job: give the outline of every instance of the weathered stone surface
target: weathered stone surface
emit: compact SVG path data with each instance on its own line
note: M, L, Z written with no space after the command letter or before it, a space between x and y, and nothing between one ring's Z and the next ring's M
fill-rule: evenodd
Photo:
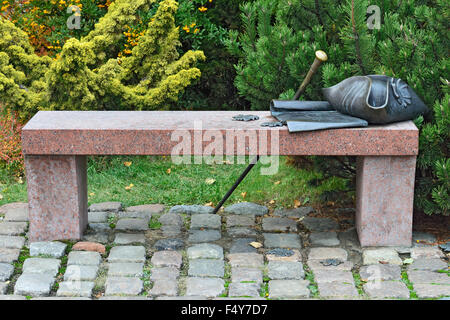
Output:
M413 231L412 236L412 241L414 245L422 245L420 244L428 245L433 244L437 242L437 239L435 235L429 233Z
M0 263L0 282L7 281L12 275L14 271L14 269L13 265L6 263Z
M17 300L26 300L26 297L25 296L15 295L0 295L0 301Z
M14 290L14 295L29 296L35 297L40 296L45 296L49 295L51 288L55 281L53 276L48 274L23 273L18 279L15 285Z
M335 220L327 218L305 217L301 222L305 227L311 231L321 232L330 231L334 231L339 230L339 225Z
M363 251L363 265L371 265L380 263L380 261L385 263L397 265L402 265L402 261L395 249L387 248L382 248L378 249L367 249Z
M253 228L236 227L235 228L231 228L227 229L227 232L230 237L255 237L256 235L256 230L252 229Z
M324 260L313 260L309 259L307 262L308 265L313 272L320 271L318 270L323 270L328 272L343 271L351 271L354 265L353 262L349 261L344 261L343 263L336 266L331 265L327 266L324 265L320 262Z
M144 244L145 244L145 237L143 233L129 234L131 233L117 233L115 236L114 243L116 244L123 245L127 245L135 243Z
M188 239L189 242L194 243L209 242L216 241L220 239L221 239L221 232L218 230L191 230Z
M234 282L229 285L229 292L228 296L231 297L259 297L260 293L260 291L261 283L244 283Z
M317 248L311 248L308 257L309 260L320 260L333 259L337 259L342 261L346 261L348 257L347 251L341 248L335 248L319 247Z
M266 257L268 261L285 261L298 262L302 260L302 258L299 250L297 249L290 249L277 248L266 251ZM280 255L280 250L287 250L293 254L291 255Z
M93 281L97 278L98 268L99 267L95 266L69 265L71 266L68 266L64 275L64 280L67 281Z
M121 218L117 223L115 229L118 230L139 231L144 231L148 230L148 221L147 219L135 218Z
M257 253L235 253L231 254L228 254L227 257L229 264L233 267L250 267L257 268L262 266L264 262L264 259L262 255Z
M443 258L444 254L442 252L437 246L432 246L434 247L415 247L411 249L411 259L430 258L428 259L435 258Z
M332 282L324 282L322 283L318 283L318 288L320 296L326 298L358 298L359 296L358 292L353 284L346 283Z
M98 252L82 251L71 251L68 256L68 260L67 264L68 266L73 265L86 265L97 266L99 265L101 261L101 257L99 253Z
M155 281L152 288L149 293L153 296L176 296L178 292L178 285L176 280L158 280L156 281Z
M441 284L450 285L450 278L447 274L434 272L430 271L409 271L408 274L409 279L413 284Z
M154 246L156 250L160 251L171 250L179 250L183 248L184 248L184 242L182 239L176 238L170 238L168 239L162 239L157 241Z
M277 208L274 212L274 216L279 216L297 218L301 218L306 216L311 213L314 212L314 208L307 206L303 207L302 207L290 209Z
M126 209L127 212L137 212L153 214L158 214L162 213L165 209L165 206L161 204L143 204L145 205L141 205L128 207Z
M91 297L92 295L92 291L94 287L94 282L82 281L64 281L59 284L59 287L56 294L57 297Z
M295 248L300 249L302 245L301 243L301 239L299 238L298 234L277 234L265 233L263 234L264 238L264 246L267 248Z
M25 222L29 221L28 212L28 206L24 207L22 207L12 208L6 210L5 217L5 221L24 222Z
M90 229L97 232L104 232L112 230L109 223L89 223L88 225L89 229Z
M24 246L25 240L25 238L20 236L0 236L0 248L20 249Z
M121 210L122 210L122 203L120 202L102 202L104 203L99 203L93 204L89 207L89 211L93 212L94 211L100 211L117 212Z
M303 279L305 275L304 273L303 266L301 262L277 261L269 261L268 266L268 275L270 279L277 280L286 280L291 279L298 280Z
M429 259L425 258L420 258L415 260L414 259L413 263L408 266L408 270L418 270L433 271L444 270L448 268L448 264L442 260L437 258L433 258Z
M116 214L116 216L120 219L142 219L146 221L148 223L150 220L152 216L152 214L148 212L143 212L125 211L121 211Z
M235 204L229 206L224 209L225 213L232 214L245 215L249 215L262 216L267 214L268 212L268 208L254 203L248 202L243 202Z
M189 266L188 275L194 277L224 277L224 264L223 260L209 259L194 259L189 261Z
M349 283L353 284L354 282L353 276L351 272L349 271L334 271L332 272L324 270L315 270L314 275L315 280L318 284L321 283L329 283L334 282L345 283Z
M193 229L198 229L202 228L209 229L220 229L221 225L221 216L214 214L196 214L191 216L191 223L190 228Z
M77 242L72 248L72 250L79 251L88 251L97 252L101 254L105 254L106 250L105 246L102 244L94 242Z
M142 277L143 275L143 270L144 264L142 263L109 263L108 268L108 277Z
M295 232L298 230L296 221L293 220L289 218L268 217L264 218L263 219L262 227L264 231L285 232Z
M123 301L135 301L150 300L152 300L145 296L103 296L98 299L99 300L104 300Z
M11 263L17 260L20 254L20 249L0 248L0 263Z
M234 267L233 267L231 271L232 275L231 278L232 282L243 282L243 281L247 282L252 281L260 283L262 283L263 279L263 271L257 268Z
M6 291L8 284L5 282L0 282L0 295L4 295L6 292Z
M399 281L377 281L373 282L369 282L363 285L363 288L367 295L371 298L379 299L392 298L408 299L410 297L410 293L408 289L404 283Z
M36 256L43 255L50 256L55 258L59 258L63 256L65 252L67 245L63 243L54 241L55 242L34 242L30 244L30 255L32 256Z
M22 234L26 232L27 227L27 223L25 222L0 222L0 235L11 236L17 236Z
M271 280L268 284L269 294L269 298L274 299L281 299L285 298L290 299L301 298L305 298L309 297L310 293L309 288L308 290L309 281L305 280Z
M179 269L181 267L182 263L182 256L179 252L166 250L164 251L159 251L154 253L151 259L151 264L155 267L174 267Z
M169 211L169 213L182 214L187 214L191 215L198 214L211 214L213 211L215 209L209 206L193 205L179 205L172 207Z
M360 274L361 280L365 281L388 280L401 280L401 270L399 265L379 264L374 265L370 265L361 267Z
M255 224L255 216L251 215L244 215L246 216L238 215L230 215L226 216L226 224L227 228L238 227L253 227Z
M249 244L252 242L256 242L256 238L238 238L233 240L230 250L230 253L238 253L253 252L257 252L256 248L255 248Z
M98 242L104 244L108 243L109 242L108 238L109 238L108 234L105 232L96 232L94 233L86 234L82 237L83 241L94 242Z
M12 203L8 203L0 206L0 214L5 214L9 211L8 210L14 209L21 208L21 209L28 208L28 203L24 202L14 202Z
M219 278L208 278L188 277L186 281L186 296L195 296L212 297L216 297L222 294L225 290L224 284L225 284L224 280Z
M414 284L414 290L419 298L436 298L442 296L450 296L450 286L448 285L426 284Z
M164 225L171 225L181 227L183 224L183 219L180 214L167 213L165 214L164 214L159 218L159 222Z
M151 273L150 278L152 281L161 280L176 280L179 276L180 272L178 268L172 267L155 267L151 269Z
M24 261L23 267L23 273L34 274L43 274L47 275L56 276L58 273L61 264L60 260L51 258L29 258Z
M173 225L165 225L161 226L161 231L163 232L163 236L168 237L175 237L180 235L181 233L181 228L177 226Z
M93 211L95 212L88 212L88 222L91 223L107 223L110 215L110 212L99 212Z
M143 282L139 278L121 277L108 277L105 284L105 296L120 295L138 295L142 292L143 288Z
M223 248L217 245L213 244L206 243L202 243L188 248L187 253L189 259L224 259Z
M311 245L316 246L326 246L324 247L331 246L337 246L341 243L340 242L337 236L337 233L333 231L329 231L325 232L314 232L310 234L310 239Z
M111 263L116 263L125 262L123 263L134 262L136 263L141 262L145 262L146 251L144 246L118 246L112 248L110 252L109 256L107 260Z

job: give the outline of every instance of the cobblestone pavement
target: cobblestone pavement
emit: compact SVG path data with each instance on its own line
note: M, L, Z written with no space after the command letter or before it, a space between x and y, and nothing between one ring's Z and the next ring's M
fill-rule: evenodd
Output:
M211 215L212 208L203 206L177 206L170 208L155 204L124 208L120 202L92 204L89 209L89 227L82 241L61 241L29 243L27 239L28 217L26 203L12 203L0 207L0 300L27 299L231 299L239 297L254 299L444 299L450 298L449 254L439 247L429 244L437 241L432 234L414 233L413 247L391 248L360 248L352 221L343 226L333 219L314 217L314 208L278 209L271 213L266 207L250 203L235 204L227 207L218 215Z

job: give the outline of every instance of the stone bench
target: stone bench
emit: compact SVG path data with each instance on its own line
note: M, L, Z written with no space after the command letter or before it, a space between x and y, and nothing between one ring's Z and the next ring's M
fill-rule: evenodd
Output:
M86 155L170 155L182 145L191 155L203 155L214 140L216 147L222 145L226 155L296 155L357 156L356 226L362 246L410 246L412 238L412 219L416 157L418 153L418 130L411 121L384 126L373 126L366 128L337 129L302 133L289 133L286 127L276 128L261 127L259 123L273 120L269 112L251 112L261 118L253 122L238 122L231 119L239 112L221 111L186 111L104 112L40 111L30 120L22 130L22 143L25 160L28 189L30 228L29 239L33 241L64 239L80 239L87 225L87 186Z

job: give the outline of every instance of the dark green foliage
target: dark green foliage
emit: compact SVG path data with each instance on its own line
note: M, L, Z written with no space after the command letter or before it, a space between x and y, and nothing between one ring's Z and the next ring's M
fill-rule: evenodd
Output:
M448 80L449 52L448 22L450 4L444 0L431 1L421 0L395 1L377 0L298 0L259 0L241 5L244 32L233 31L227 45L228 49L239 58L235 83L239 93L251 102L252 109L267 110L271 99L290 99L306 75L314 59L314 52L319 49L326 51L330 59L314 77L301 100L324 100L319 88L331 86L351 76L358 75L383 74L405 80L433 111L415 121L421 129L417 176L416 207L423 210L428 214L449 214L449 165L449 84ZM341 174L350 168L354 168L354 160L347 159L337 162L337 166L319 156L312 161L325 173L324 178L337 173ZM377 5L381 10L381 27L371 30L367 23L373 12L367 13L369 5Z

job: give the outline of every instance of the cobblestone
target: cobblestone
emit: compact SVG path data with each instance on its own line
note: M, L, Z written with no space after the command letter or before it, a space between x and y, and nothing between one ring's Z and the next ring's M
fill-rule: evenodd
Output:
M112 248L109 255L107 259L109 263L119 263L123 262L124 263L133 262L137 263L140 262L144 263L145 261L146 252L145 247L141 246L118 246Z
M381 262L391 264L398 265L402 265L402 261L395 249L385 248L378 249L367 249L363 251L363 265L371 265L381 263Z
M229 206L224 209L225 213L232 214L245 215L262 216L267 214L268 212L268 208L254 203L248 202L242 202L240 203L234 204Z
M172 238L168 239L162 239L157 241L154 246L156 250L160 251L171 250L178 250L184 248L184 242L182 239L178 238Z
M188 248L187 253L189 259L224 259L223 248L217 245L213 244L206 243L202 243Z
M298 230L296 221L293 220L289 218L267 217L268 218L263 218L263 220L262 227L264 231L285 232L295 232Z
M93 212L94 211L98 211L103 212L101 211L116 212L122 210L122 203L118 202L104 202L100 203L93 204L89 207L89 211Z
M24 246L25 240L25 238L20 236L0 236L0 248L20 249Z
M208 278L188 277L186 281L186 296L197 296L212 297L216 297L220 295L225 291L225 286L224 288L225 283L223 279L219 278Z
M17 236L22 234L26 232L27 227L27 223L25 222L0 222L0 235L11 236Z
M57 275L61 264L60 260L51 258L29 258L24 261L23 267L23 273L34 274L42 274L49 275L53 276L53 277Z
M208 229L220 229L221 227L221 218L219 215L213 214L196 214L191 216L191 229L199 229L203 228Z
M108 269L108 277L142 277L143 275L143 270L144 264L142 263L110 263Z
M429 259L425 258L420 258L415 260L414 259L413 263L408 266L408 270L418 270L433 271L444 270L448 268L448 264L442 260L437 258L433 258Z
M169 210L169 213L184 214L192 215L199 214L211 214L213 211L215 209L209 206L193 205L178 205L173 207Z
M265 233L263 234L264 238L264 246L267 248L295 248L299 249L302 247L301 240L297 234L277 234Z
M151 269L151 274L150 278L152 281L161 280L176 280L179 276L180 272L177 268L173 267L155 267Z
M99 253L98 252L82 251L71 251L68 256L68 260L67 264L68 266L73 265L84 265L97 266L99 265L101 261L101 257Z
M378 264L374 265L364 266L360 268L360 274L361 280L365 281L386 280L401 280L401 270L400 266L396 265L389 265Z
M325 232L314 232L310 234L310 241L313 246L326 246L324 247L333 246L337 246L341 243L340 242L337 236L337 233L333 231L329 231Z
M128 245L136 243L139 244L145 244L145 237L143 233L132 233L134 234L128 233L116 233L114 241L115 244L124 245Z
M138 218L123 218L118 221L116 225L115 230L128 231L144 231L148 230L148 222L150 222L146 219Z
M108 277L105 284L105 296L122 295L138 295L142 292L143 288L143 282L139 278L119 277Z
M54 277L52 275L46 274L27 273L23 273L18 279L15 285L14 290L14 295L30 296L34 297L39 296L45 296L49 295L51 288L55 281Z
M94 287L94 282L82 281L65 281L60 283L56 295L58 297L85 297L89 298L92 296L92 292Z
M227 257L229 264L233 267L251 267L255 268L262 267L264 262L264 258L261 254L253 253L234 253L232 254L228 254Z
M238 227L251 227L255 226L255 216L253 215L248 215L244 216L240 215L228 215L226 218L226 224L227 228Z
M234 267L231 270L231 281L234 282L243 282L243 281L247 282L252 281L260 283L264 282L263 281L263 274L262 270L256 268Z
M98 271L98 266L93 266L71 265L69 266L68 266L64 275L64 280L69 282L74 281L93 281L96 279Z
M182 255L179 253L175 251L171 251L165 250L167 251L159 251L154 253L151 259L151 262L153 266L158 267L174 267L179 269L181 267L182 263Z
M41 255L50 256L55 258L59 258L63 256L65 252L67 245L63 243L59 242L35 242L30 244L30 256L37 256Z
M319 247L317 248L311 248L308 258L310 260L320 260L333 259L337 259L342 261L346 261L348 257L347 251L341 248L335 248Z
M363 285L363 288L367 295L371 298L379 299L394 298L406 299L410 297L410 293L408 289L404 283L399 281L377 281L373 282L370 282Z
M188 275L194 277L224 277L224 264L223 260L209 259L194 259L189 261L189 266Z
M217 230L191 230L188 239L189 242L194 243L209 242L216 241L221 239L221 232Z
M259 297L260 293L261 284L259 283L236 283L232 282L234 283L229 284L229 292L228 296L231 297Z
M305 275L304 272L302 262L273 261L269 261L268 266L268 275L270 279L279 280L284 280L291 279L298 280L303 279Z
M20 250L19 249L1 248L0 249L0 263L11 263L17 260L20 254Z
M274 299L292 299L305 298L309 297L310 293L309 288L308 290L309 281L305 280L271 280L268 284L269 294L269 298Z
M14 271L14 269L13 265L5 263L0 263L0 282L6 281L9 280L12 275Z
M178 285L176 280L158 280L156 281L155 281L152 288L149 293L153 296L176 296L178 292Z

